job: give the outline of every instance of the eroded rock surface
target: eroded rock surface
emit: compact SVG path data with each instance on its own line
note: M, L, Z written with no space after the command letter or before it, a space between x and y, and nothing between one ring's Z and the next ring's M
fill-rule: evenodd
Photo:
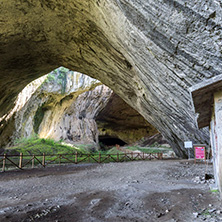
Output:
M195 124L188 88L204 79L220 74L222 70L222 53L221 49L222 39L221 29L222 17L221 2L217 0L208 1L190 0L162 0L158 1L148 0L66 0L37 1L29 0L25 1L12 0L1 2L0 27L0 93L1 97L0 106L1 116L10 108L18 92L29 82L61 65L80 72L88 74L100 80L112 89L131 106L135 107L138 112L159 131L165 136L179 156L186 156L183 147L183 141L188 139L201 143L208 142L208 130L199 131Z
M99 135L112 137L123 140L127 143L131 143L154 134L158 131L151 125L137 112L128 105L110 89L97 80L83 74L71 71L62 67L34 81L24 88L17 98L16 104L12 111L4 117L4 122L0 127L0 146L11 144L17 139L26 138L36 134L43 138L51 138L58 141L63 140L69 143L74 143L89 144L95 148L99 148Z
M42 138L52 138L59 141L61 139L70 142L76 141L89 142L96 141L98 137L97 127L93 116L105 105L107 100L112 92L109 88L105 90L103 85L97 80L80 73L70 71L64 68L60 68L28 85L19 95L16 105L13 110L7 118L5 118L6 123L2 124L0 136L6 139L1 141L1 145L5 145L8 143L13 142L17 139L29 137L36 133ZM91 90L96 88L95 92ZM87 100L88 96L91 98Z
M108 136L121 139L128 144L134 143L143 138L152 136L159 132L140 115L138 113L135 109L136 107L131 108L128 104L121 99L116 93L112 93L106 105L95 117L99 132L99 135L104 138Z

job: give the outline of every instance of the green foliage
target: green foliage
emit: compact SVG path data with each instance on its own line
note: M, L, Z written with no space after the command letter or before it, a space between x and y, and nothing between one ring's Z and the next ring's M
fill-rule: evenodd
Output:
M33 135L28 138L24 138L16 139L14 142L14 144L15 146L20 144L25 143L30 140L31 142L31 140L35 140L35 139L39 138L37 134L34 133Z
M52 82L56 81L56 73L57 72L53 71L48 74L47 75L46 79L44 81L41 86L43 86L45 82L46 83Z
M48 83L49 82L54 82L54 80L57 84L61 85L61 93L64 94L66 90L67 80L67 74L69 71L70 70L64 67L60 67L56 69L48 74L46 80L44 82Z
M19 153L23 153L23 166L27 167L33 164L36 166L40 166L42 167L41 163L50 164L54 164L75 163L76 160L83 163L87 162L91 163L95 163L99 161L103 163L106 163L119 161L123 162L132 160L131 157L127 157L125 153L119 150L115 147L107 151L96 151L94 146L90 144L83 144L73 147L60 142L57 142L51 139L39 138L36 134L29 138L23 138L16 141L15 146L5 149L6 153L10 155L17 155L9 158L15 163L19 163ZM143 151L144 148L136 146L128 146L127 149ZM149 151L147 153L157 152L161 149L145 149L144 151ZM11 162L7 162L7 169L13 166ZM137 155L133 160L142 160ZM31 158L35 155L34 159ZM75 155L77 151L78 155ZM44 157L43 152L45 155Z
M52 72L47 75L47 80L51 82L54 81L55 81L56 77L54 72Z
M13 161L18 163L19 159L19 153L23 153L23 158L24 162L22 163L28 162L29 164L33 163L30 160L30 156L35 155L36 159L34 161L35 166L40 164L43 160L43 153L45 153L45 163L54 163L52 164L75 162L76 157L75 153L78 152L78 162L82 161L82 163L90 161L89 162L93 163L100 159L101 162L105 163L112 162L118 159L118 161L130 161L130 158L125 157L124 152L120 151L115 147L107 151L96 151L94 146L90 144L82 144L74 146L75 147L60 143L63 141L56 142L52 139L39 138L35 133L32 137L28 138L23 138L16 141L14 146L6 149L6 153L12 155L16 154L18 157L13 157ZM151 148L145 147L147 148L136 146L127 146L126 149L134 151L137 150L147 153L151 153L164 152L164 148ZM58 154L66 154L63 156L59 156ZM93 155L91 158L87 155ZM112 154L112 156L106 155L108 154ZM138 157L137 160L141 160ZM6 163L10 166L10 163Z
M77 152L81 153L85 153L85 151L79 148L61 144L61 142L57 142L52 139L47 139L39 138L39 137L35 135L29 138L23 138L19 140L16 141L15 146L6 149L7 153L13 154L17 152L18 153L22 153L25 155L42 155L43 152L47 155L60 154L71 154Z
M153 143L150 147L159 147L161 145L157 142Z
M206 209L200 214L206 216L210 215L209 209Z
M213 193L219 193L219 190L217 189L211 189L210 191Z
M56 70L58 74L58 85L59 83L62 87L61 93L64 94L66 89L67 79L67 73L69 70L67 68L61 67L60 68Z

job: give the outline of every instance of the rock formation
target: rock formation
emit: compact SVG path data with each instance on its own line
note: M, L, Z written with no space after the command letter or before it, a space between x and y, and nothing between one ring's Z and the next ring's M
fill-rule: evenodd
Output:
M41 138L52 138L58 141L63 140L69 143L79 143L91 145L95 147L99 147L99 136L122 140L126 143L132 143L144 137L151 136L158 131L152 126L137 112L128 105L110 89L97 80L83 74L71 71L62 67L34 81L27 86L23 90L19 95L15 106L9 115L5 116L5 124L2 125L0 135L1 146L12 143L17 139L26 138L38 133ZM98 131L98 122L100 126Z
M2 117L12 106L17 94L26 84L61 65L73 70L85 73L101 81L113 90L131 106L136 108L139 113L160 132L164 135L179 156L186 156L186 152L183 147L183 141L188 139L198 143L208 142L208 130L199 131L196 127L188 88L204 79L220 74L222 70L222 53L221 49L222 39L221 29L222 17L222 6L220 1L216 0L209 1L187 0L162 0L158 1L148 0L70 0L65 1L61 0L40 1L26 0L1 1L0 26L0 93L1 97L0 110Z
M136 142L142 138L152 136L159 132L155 128L144 119L136 110L132 108L126 103L117 95L114 93L112 93L109 99L104 107L95 117L96 122L98 127L99 133L100 138L110 138L108 137L118 138L128 144L131 144Z
M2 146L14 141L17 139L29 137L36 133L43 138L52 138L59 141L60 139L74 141L81 140L85 142L96 139L95 135L97 131L96 125L92 115L98 111L96 105L90 107L91 103L95 102L95 98L91 97L91 101L86 99L95 87L102 84L98 81L80 73L70 71L64 68L60 68L45 76L29 84L19 95L16 104L12 111L5 119L6 123L1 126L1 137L5 138L5 143L1 140ZM105 101L109 96L112 90L107 90L107 96L103 88L106 86L101 86L97 91L96 97L99 107L105 105ZM83 111L88 112L84 117ZM99 103L100 100L104 100L104 103ZM103 96L101 99L101 93Z

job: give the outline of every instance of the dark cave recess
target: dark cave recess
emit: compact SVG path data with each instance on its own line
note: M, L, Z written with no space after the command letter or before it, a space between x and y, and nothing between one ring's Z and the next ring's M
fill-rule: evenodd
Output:
M118 138L109 136L99 136L99 143L105 146L114 146L118 144L118 145L122 146L127 145L125 144L127 143L122 140Z

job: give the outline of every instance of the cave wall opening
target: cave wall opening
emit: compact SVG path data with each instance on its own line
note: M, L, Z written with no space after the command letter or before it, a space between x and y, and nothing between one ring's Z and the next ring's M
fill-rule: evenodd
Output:
M185 140L192 140L196 143L204 143L210 140L208 129L198 130L195 121L195 117L188 88L204 79L218 75L222 72L220 31L221 25L221 8L217 1L203 1L197 6L197 1L153 1L149 5L146 0L130 1L113 1L105 0L100 2L91 0L86 1L78 0L73 1L51 0L50 4L46 1L32 1L32 4L28 4L29 1L11 1L2 1L0 18L1 22L0 49L0 74L1 78L0 85L0 118L13 107L13 103L19 91L29 82L61 65L73 70L88 74L92 77L99 79L113 90L135 109L168 140L178 156L186 157L186 151L183 145Z
M116 137L112 137L112 136L107 135L105 136L99 136L99 143L101 147L101 149L112 146L118 145L123 146L128 144L124 141Z

